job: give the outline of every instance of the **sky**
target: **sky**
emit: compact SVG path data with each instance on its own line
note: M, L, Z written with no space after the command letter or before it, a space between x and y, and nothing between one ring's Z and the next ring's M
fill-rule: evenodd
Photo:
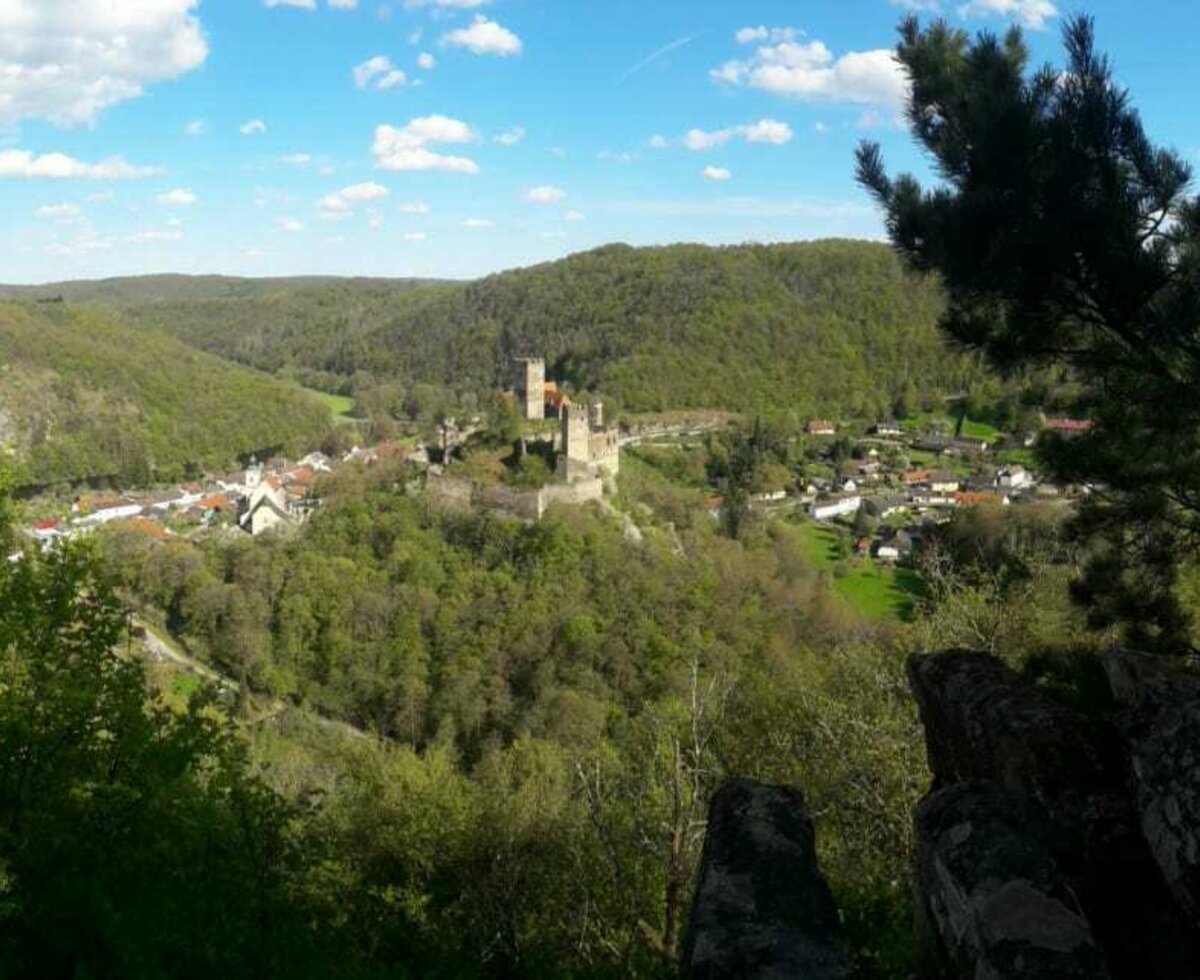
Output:
M1023 26L1036 62L1060 63L1063 18L1082 11L1096 17L1098 44L1111 55L1153 138L1200 163L1200 118L1190 105L1200 79L1193 38L1200 36L1200 4L1188 0L689 0L0 0L0 282L32 282L165 272L271 275L321 274L466 278L539 262L616 241L633 244L770 242L837 236L882 238L881 218L853 179L853 147L865 137L882 143L890 167L927 173L900 116L906 82L890 53L899 19L914 10L925 20L940 16L971 31Z

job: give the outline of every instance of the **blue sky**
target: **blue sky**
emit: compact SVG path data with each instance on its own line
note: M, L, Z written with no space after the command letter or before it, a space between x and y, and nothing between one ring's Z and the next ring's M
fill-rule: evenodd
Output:
M1200 5L1180 0L905 0L689 2L642 0L0 0L0 231L8 243L0 258L0 281L19 282L170 271L256 275L335 274L468 277L549 259L616 240L632 243L780 241L831 236L880 237L880 220L852 179L852 148L865 135L882 142L891 165L920 170L923 165L896 116L904 85L888 54L904 7L935 11L973 30L1024 23L1036 60L1058 60L1061 18L1080 9L1096 15L1099 42L1114 58L1154 137L1195 159L1200 127L1189 98L1200 80L1193 39L1200 34Z

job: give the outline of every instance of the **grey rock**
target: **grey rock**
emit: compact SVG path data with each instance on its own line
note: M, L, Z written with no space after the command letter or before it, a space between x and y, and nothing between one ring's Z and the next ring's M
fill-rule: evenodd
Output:
M910 658L907 670L925 728L929 766L934 774L934 790L965 781L985 780L1043 814L1045 844L1066 885L1076 896L1105 954L1112 974L1122 980L1173 980L1200 975L1194 935L1169 891L1156 858L1142 832L1143 821L1131 795L1128 753L1116 727L1085 717L1058 702L994 658L982 653L954 651Z
M712 799L695 898L681 960L681 976L694 979L743 978L750 980L781 980L798 977L807 980L846 980L850 974L850 959L843 944L837 912L829 888L816 863L813 831L800 790L738 779L725 783Z
M1113 695L1122 709L1119 723L1129 751L1135 793L1143 834L1172 892L1195 928L1200 925L1200 675L1185 666L1156 657L1122 651L1111 651L1103 660Z
M916 809L917 875L927 933L934 935L937 949L925 953L946 977L1007 980L1101 980L1110 976L1105 958L1076 899L1067 886L1045 842L1044 822L1036 808L993 783L976 781L957 784L927 796Z

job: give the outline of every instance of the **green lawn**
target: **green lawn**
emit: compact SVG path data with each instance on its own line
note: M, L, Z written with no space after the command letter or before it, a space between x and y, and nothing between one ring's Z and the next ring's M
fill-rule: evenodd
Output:
M921 578L911 569L894 569L865 558L843 559L849 570L847 574L833 579L833 591L864 617L876 621L894 617L904 619L911 616L914 598L921 592ZM837 547L837 531L806 521L798 525L806 553L819 570L831 572L840 559Z
M316 398L329 408L330 412L336 417L349 417L353 411L355 406L354 398L320 391L313 389L303 389Z
M972 421L968 419L963 422L962 435L965 438L979 439L993 442L999 438L1001 434L999 430L993 426L984 423Z

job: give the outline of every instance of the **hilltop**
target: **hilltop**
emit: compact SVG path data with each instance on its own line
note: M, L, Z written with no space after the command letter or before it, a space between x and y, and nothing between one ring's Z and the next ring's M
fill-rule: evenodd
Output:
M276 379L191 348L164 333L126 324L111 309L62 303L0 303L0 443L19 462L21 483L40 485L102 476L128 482L184 475L190 467L224 467L243 454L275 448L303 448L319 441L330 426L329 410L307 394Z
M583 388L599 390L631 412L694 408L873 416L888 415L900 398L935 399L979 375L972 363L946 348L935 326L943 301L936 281L906 272L887 245L831 239L809 243L723 247L688 245L648 248L615 245L468 283L366 279L245 280L170 276L24 288L23 294L93 300L120 308L131 321L163 329L189 344L266 371L292 373L319 387L362 395L378 384L423 385L481 396L511 384L511 357L535 352L546 357L551 376Z

